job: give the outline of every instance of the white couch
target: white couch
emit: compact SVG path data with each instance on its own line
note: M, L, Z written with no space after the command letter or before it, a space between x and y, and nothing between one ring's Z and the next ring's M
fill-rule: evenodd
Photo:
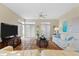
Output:
M0 50L0 56L79 56L79 53L78 53L74 51L70 51L58 50L53 50L45 49L41 50L37 49L27 50L19 50L13 51L13 48L10 46L8 46Z
M18 50L14 51L12 46L6 46L8 47L4 47L4 48L0 50L0 56L39 56L40 55L40 51L38 49L28 50Z
M59 50L44 50L41 52L41 56L79 56L79 53L72 51Z
M60 47L64 49L69 49L78 50L79 52L79 33L60 33L61 37L62 38L56 38L55 36L51 36L53 37L52 41L54 42ZM72 40L68 41L65 40L69 38L70 37L74 37Z

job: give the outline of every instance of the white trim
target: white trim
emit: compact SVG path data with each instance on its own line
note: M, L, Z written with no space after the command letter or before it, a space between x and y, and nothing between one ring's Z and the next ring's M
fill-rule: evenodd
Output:
M35 24L35 22L26 22L23 24Z
M46 24L50 25L50 22L41 22L41 24Z

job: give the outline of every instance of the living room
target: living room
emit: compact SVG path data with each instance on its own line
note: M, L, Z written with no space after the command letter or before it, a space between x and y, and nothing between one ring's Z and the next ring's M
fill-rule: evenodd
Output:
M0 24L1 22L0 29L0 46L1 50L8 50L12 49L12 51L8 52L4 52L7 54L0 54L1 55L32 55L33 52L33 55L49 55L49 56L54 55L79 55L79 52L75 52L79 50L78 41L79 43L78 37L79 27L76 25L79 25L79 4L71 3L70 4L64 3L65 4L59 3L61 4L55 3L56 4L50 3L51 4L47 3L46 4L42 3L28 3L30 4L26 3L3 3L5 4L0 4ZM68 50L68 52L72 52L72 54L64 52L64 50ZM33 50L34 51L36 51L36 54L34 54ZM57 54L54 53L57 51ZM9 47L8 48L8 49L5 48ZM53 51L53 53L50 52ZM27 50L26 52L24 51ZM47 54L44 54L45 53Z

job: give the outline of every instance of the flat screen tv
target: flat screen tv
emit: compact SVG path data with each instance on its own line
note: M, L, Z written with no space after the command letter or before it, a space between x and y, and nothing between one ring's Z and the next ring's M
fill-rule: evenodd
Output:
M18 26L17 25L13 25L4 23L1 23L1 37L2 39L8 37L6 36L10 36L15 35L13 36L18 35Z

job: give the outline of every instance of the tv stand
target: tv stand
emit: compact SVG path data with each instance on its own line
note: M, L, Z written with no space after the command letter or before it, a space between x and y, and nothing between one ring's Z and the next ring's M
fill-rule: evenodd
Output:
M20 43L21 45L21 38L19 37L15 37L11 38L5 39L1 42L3 43L2 46L4 47L9 46L13 46L13 48L17 48L15 47L18 46Z

